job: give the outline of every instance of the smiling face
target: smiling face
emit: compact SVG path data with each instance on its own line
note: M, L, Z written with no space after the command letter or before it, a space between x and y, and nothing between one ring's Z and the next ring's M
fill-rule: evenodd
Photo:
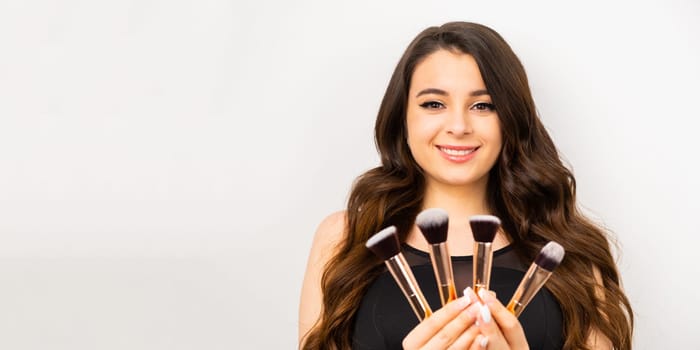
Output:
M438 50L428 56L416 66L412 76L408 99L406 122L409 148L418 165L423 169L428 187L440 185L485 189L488 181L488 174L498 158L502 145L501 133L499 119L476 62L472 56L466 54L444 50Z

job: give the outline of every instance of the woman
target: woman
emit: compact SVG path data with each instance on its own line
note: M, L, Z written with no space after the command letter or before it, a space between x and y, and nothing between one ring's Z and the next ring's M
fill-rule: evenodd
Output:
M552 141L538 117L523 66L506 42L493 29L474 23L455 22L424 30L412 41L396 67L381 104L375 127L375 137L382 164L360 176L352 187L346 211L333 214L321 223L315 236L304 281L300 309L300 346L305 349L462 348L484 349L560 348L571 349L630 349L633 319L630 305L620 286L620 279L605 233L576 209L574 176L562 163ZM472 291L441 308L427 255L428 246L413 222L418 212L431 207L444 208L449 214L448 244L453 261L458 289L470 284L472 236L467 222L470 215L491 214L501 218L502 228L496 236L491 288L496 294L482 294L483 307ZM435 313L420 324L383 265L364 245L369 237L389 225L397 226L404 253ZM550 240L562 244L567 256L519 319L503 308L541 247Z

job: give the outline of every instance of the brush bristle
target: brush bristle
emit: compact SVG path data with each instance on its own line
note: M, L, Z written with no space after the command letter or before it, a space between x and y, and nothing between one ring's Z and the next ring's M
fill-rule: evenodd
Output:
M397 234L397 230L395 226L389 226L370 237L366 243L366 247L372 251L376 255L383 260L387 260L400 252L400 246Z
M448 227L449 218L446 210L439 208L431 208L424 210L418 214L415 221L426 240L430 244L437 244L447 241Z
M472 230L473 236L475 241L480 242L489 243L493 241L498 230L501 224L500 218L492 215L474 215L469 218L470 226Z
M540 251L535 260L535 264L548 271L552 271L560 264L564 257L565 251L563 247L559 244L553 241L549 241Z

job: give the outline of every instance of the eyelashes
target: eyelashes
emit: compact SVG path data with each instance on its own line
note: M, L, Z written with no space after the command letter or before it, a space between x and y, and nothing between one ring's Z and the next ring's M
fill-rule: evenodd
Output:
M495 105L491 103L481 102L473 105L471 108L474 109L482 111L494 111L495 109Z
M420 107L427 109L441 109L445 107L441 102L435 101L430 101L420 104Z
M496 108L494 104L486 102L479 102L470 106L470 110L483 111L495 111ZM437 101L428 101L418 105L425 109L431 110L444 109L445 105L441 102Z

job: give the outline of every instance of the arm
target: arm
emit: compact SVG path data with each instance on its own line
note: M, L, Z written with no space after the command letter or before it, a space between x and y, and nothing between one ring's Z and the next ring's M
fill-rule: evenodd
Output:
M323 220L316 231L307 263L307 266L302 286L299 310L299 323L298 334L299 344L302 345L309 330L314 326L320 315L322 310L322 301L321 278L326 264L333 255L337 244L342 239L346 226L346 217L345 212L336 212Z

